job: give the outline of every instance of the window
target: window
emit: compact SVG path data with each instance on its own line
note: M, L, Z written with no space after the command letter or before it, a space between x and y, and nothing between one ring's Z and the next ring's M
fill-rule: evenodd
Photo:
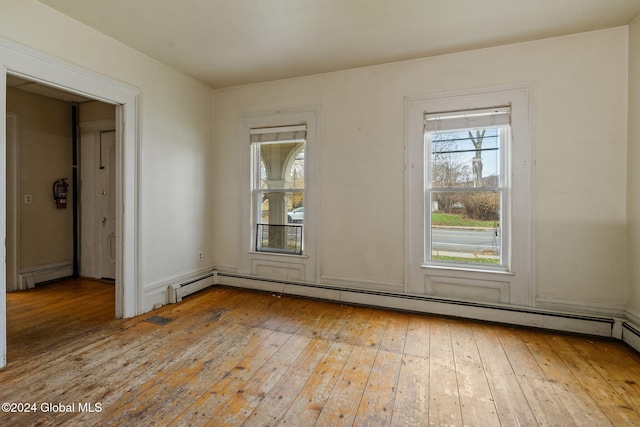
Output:
M426 252L425 264L469 264L483 268L508 269L509 263L508 239L509 231L509 213L508 160L510 106L502 106L494 108L453 112L428 112L424 114L425 144L425 205L430 208L425 210L426 233L425 238Z
M306 125L273 127L250 129L253 177L252 189L253 199L253 213L255 228L255 250L259 252L273 252L299 255L303 253L304 208L305 196L305 161Z
M238 273L273 279L318 281L319 203L320 186L319 177L319 129L320 107L309 107L304 109L280 110L272 112L247 113L239 116L237 124L238 180L238 247L239 261L237 265L229 265L229 269Z
M529 86L502 89L437 95L407 99L406 107L407 121L407 174L406 234L407 248L407 292L488 302L531 305L535 302L533 258L532 179L532 144L529 127Z

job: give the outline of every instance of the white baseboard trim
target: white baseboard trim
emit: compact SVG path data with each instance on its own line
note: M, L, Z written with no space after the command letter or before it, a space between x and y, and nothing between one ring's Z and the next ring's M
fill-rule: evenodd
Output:
M635 349L640 352L640 324L632 313L624 312L625 316L615 316L590 314L547 308L535 308L505 305L479 303L426 296L360 289L356 289L264 278L213 269L205 269L145 288L145 312L158 308L167 303L178 303L185 296L211 286L219 284L234 287L341 302L358 305L363 305L429 314L443 315L485 321L584 334L621 339ZM616 306L612 314L619 312Z
M576 303L572 301L562 299L538 297L536 300L536 307L557 311L577 313L600 316L609 316L621 318L625 316L625 306L621 304L584 303Z
M633 348L640 353L640 326L636 323L625 321L622 325L622 340Z
M182 301L182 298L193 293L214 285L216 281L216 272L212 271L204 274L170 286L168 292L169 303L176 303Z
M181 301L184 296L215 284L215 273L213 268L204 268L187 274L176 276L170 279L144 287L143 306L143 313L162 307L164 305Z
M621 339L637 351L640 352L640 316L638 313L627 310L625 314L626 321L622 323L622 335Z
M435 297L366 290L350 289L306 283L289 282L233 273L218 271L216 283L233 287L246 288L278 293L329 300L354 304L441 315L555 330L607 337L621 336L621 320L610 316L600 316L516 306L478 303Z
M344 277L332 276L320 276L320 282L326 285L338 288L349 289L358 289L371 290L402 293L405 292L405 283L387 281L383 282L370 280L363 280Z
M628 309L625 312L625 318L629 321L636 324L636 325L640 325L640 314L635 312L633 312Z
M20 283L21 289L32 289L36 284L72 276L73 274L73 261L67 261L65 262L60 262L22 268L20 271Z

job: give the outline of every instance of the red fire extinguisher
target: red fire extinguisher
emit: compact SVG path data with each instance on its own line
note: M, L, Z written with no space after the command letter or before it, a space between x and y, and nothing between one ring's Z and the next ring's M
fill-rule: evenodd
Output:
M67 178L63 178L58 180L53 183L53 194L54 200L56 204L56 208L61 209L66 208L67 202L67 197L68 185L66 181Z

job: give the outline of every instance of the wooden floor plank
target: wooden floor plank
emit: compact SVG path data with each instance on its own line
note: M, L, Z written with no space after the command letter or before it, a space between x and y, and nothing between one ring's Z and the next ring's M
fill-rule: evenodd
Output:
M306 337L293 335L288 340L272 357L245 382L240 390L219 409L215 411L214 425L236 426L244 423L254 410L282 377L289 367L309 343L310 339Z
M450 329L460 402L463 425L468 426L499 426L500 423L489 385L471 327L468 323L456 322L450 322Z
M479 324L472 327L474 336L482 362L500 422L503 426L521 425L525 426L538 425L536 417L529 404L525 395L520 386L507 355L504 351L494 330L490 325Z
M403 354L405 349L405 344L407 337L407 332L409 324L409 318L405 313L390 312L386 312L387 321L386 326L382 340L380 344L380 349L383 350L396 353Z
M364 392L377 353L377 349L359 346L353 349L332 391L317 420L317 425L326 426L352 426Z
M430 374L430 358L404 354L401 363L396 395L391 422L391 425L401 427L405 426L410 427L425 426L429 425L429 396Z
M314 371L325 356L331 345L329 341L317 339L313 339L279 380L260 402L255 408L251 415L245 421L242 425L249 426L264 426L275 425L280 422L304 386L309 380Z
M501 328L495 330L501 345L510 362L512 368L529 405L536 416L537 422L542 425L551 425L556 424L566 426L576 426L573 418L565 407L561 398L557 395L552 383L546 377L528 348L517 333L511 329Z
M343 370L345 365L353 350L353 346L343 342L333 342L326 354L322 359L305 384L300 390L294 400L280 420L279 424L290 426L304 426L315 425L317 420L324 408L332 392L336 386L338 379Z
M553 384L557 394L572 417L576 425L597 427L602 426L611 426L611 423L597 405L586 389L582 387L578 380L568 368L556 352L554 348L550 346L542 332L527 330L519 330L520 336L527 346L547 379Z
M563 361L568 368L573 373L580 383L594 399L599 408L603 411L608 419L616 426L627 425L640 425L640 413L638 413L636 408L631 408L622 396L615 390L611 386L593 367L590 361L581 356L579 352L572 346L568 337L559 335L546 338L556 350Z
M398 353L379 350L376 355L354 422L355 425L370 426L390 426L394 406L399 374L402 361L402 355Z
M640 408L640 372L631 365L628 370L626 366L620 366L617 362L611 363L607 349L610 343L602 342L596 342L586 337L580 337L574 336L570 338L571 343L580 353L584 357L589 360L591 365L607 382L627 403L629 407L636 408Z
M9 365L0 371L0 401L74 404L73 412L0 413L0 425L230 425L269 426L377 425L410 426L445 425L577 425L581 426L640 425L640 355L621 342L419 314L397 312L217 286L192 295L179 302L132 319L114 320L113 284L78 279L7 294ZM80 411L78 404L100 404L101 412ZM161 316L169 321L165 324L149 323L150 316Z
M429 353L430 357L429 406L429 424L433 426L462 426L462 417L457 377L452 345L449 323L442 319L435 319L430 322L430 346Z
M410 314L408 318L408 327L404 350L405 354L428 358L429 357L430 341L430 318L426 316L415 314Z

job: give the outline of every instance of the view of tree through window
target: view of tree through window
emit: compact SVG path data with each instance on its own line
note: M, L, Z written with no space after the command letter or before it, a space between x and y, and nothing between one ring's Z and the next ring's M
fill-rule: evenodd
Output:
M427 137L430 156L430 180L427 190L431 209L428 217L430 233L431 259L436 261L490 264L498 264L502 263L501 222L503 183L504 179L501 175L502 153L506 129L496 127L437 132L428 132Z

